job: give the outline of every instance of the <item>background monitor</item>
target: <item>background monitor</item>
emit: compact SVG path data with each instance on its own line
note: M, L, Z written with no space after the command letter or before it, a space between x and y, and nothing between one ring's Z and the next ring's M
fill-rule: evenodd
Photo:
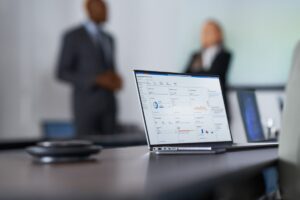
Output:
M254 91L238 91L237 96L238 94L238 100L240 108L240 110L244 125L248 141L249 142L256 142L265 140L265 138L260 118L259 110L257 104L255 93Z

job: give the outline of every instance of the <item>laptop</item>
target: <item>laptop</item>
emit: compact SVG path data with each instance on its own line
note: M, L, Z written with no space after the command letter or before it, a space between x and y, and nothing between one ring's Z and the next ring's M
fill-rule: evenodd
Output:
M237 93L238 100L240 109L240 111L245 129L246 134L248 142L260 142L273 141L277 141L278 136L278 132L273 135L271 133L271 128L268 128L267 133L267 137L265 136L263 128L261 121L261 118L257 102L256 95L254 90L239 90Z
M276 146L278 143L238 144L234 144L229 126L219 78L218 76L213 76L165 72L138 70L134 70L134 74L143 118L148 147L150 151L159 154L210 154L221 153L229 150L246 149L257 147Z

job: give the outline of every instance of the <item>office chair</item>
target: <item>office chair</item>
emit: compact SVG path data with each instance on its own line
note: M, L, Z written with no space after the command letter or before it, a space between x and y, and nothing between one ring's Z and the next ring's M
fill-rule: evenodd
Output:
M52 140L71 139L75 138L75 128L72 122L60 120L46 120L48 121L43 121L41 125L42 125L43 136L45 139Z
M300 41L295 48L293 62L289 78L286 89L286 100L283 113L282 132L280 136L279 145L279 182L281 193L283 199L300 199Z

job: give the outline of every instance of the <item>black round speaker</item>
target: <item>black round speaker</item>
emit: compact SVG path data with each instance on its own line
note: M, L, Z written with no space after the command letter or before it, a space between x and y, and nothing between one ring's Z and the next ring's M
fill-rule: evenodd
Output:
M35 146L30 147L26 149L27 152L34 157L36 161L43 163L49 163L68 162L83 161L90 160L90 156L98 153L102 150L102 146L97 146L92 143L88 141L77 140L73 140L71 141L51 141L43 142L39 143Z

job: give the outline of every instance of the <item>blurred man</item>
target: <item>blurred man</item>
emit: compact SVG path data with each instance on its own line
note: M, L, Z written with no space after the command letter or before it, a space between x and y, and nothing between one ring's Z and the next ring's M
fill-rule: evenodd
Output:
M85 0L85 6L87 13L89 19L82 25L74 28L66 33L64 37L57 70L57 77L61 80L70 83L73 87L73 109L75 125L78 136L103 133L113 133L116 125L116 101L114 93L120 89L122 84L121 78L116 73L114 58L114 41L111 35L104 31L102 26L107 21L107 8L105 3L101 0Z
M201 32L200 39L201 44L200 44L202 48L198 51L193 54L187 66L186 71L188 73L194 73L206 75L219 75L223 92L223 97L227 108L226 87L226 78L229 67L231 56L230 52L224 47L223 34L222 28L217 22L212 20L208 20L204 25Z

